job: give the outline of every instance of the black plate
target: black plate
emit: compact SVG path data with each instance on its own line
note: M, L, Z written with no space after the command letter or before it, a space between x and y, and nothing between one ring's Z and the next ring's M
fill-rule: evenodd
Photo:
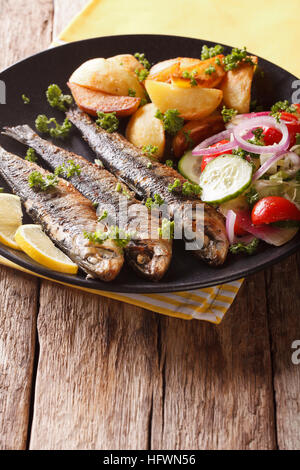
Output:
M50 83L56 83L66 90L65 82L75 68L88 59L96 57L106 57L123 53L145 52L147 57L153 62L179 56L200 57L202 44L215 45L207 41L175 36L151 35L128 35L97 38L72 43L48 50L21 61L0 74L0 79L6 83L6 105L1 105L0 127L27 123L33 127L36 115L42 113L62 119L62 113L55 111L47 104L44 93ZM86 280L83 273L73 276L53 272L35 263L23 254L0 245L0 254L23 267L52 279L88 288L110 291L140 293L179 291L210 286L238 279L270 266L288 256L300 248L300 236L279 248L268 246L262 243L259 252L251 257L246 257L229 255L223 267L219 268L209 267L184 251L180 243L175 243L173 260L168 273L159 284L143 281L125 266L117 279L109 284L94 280ZM292 84L296 77L277 66L263 59L259 59L259 68L253 84L253 97L268 110L275 101L286 99L291 100ZM93 154L74 129L70 139L61 145L93 160ZM26 151L24 146L15 142L7 137L0 136L0 144L7 150L23 156ZM29 105L24 105L21 96L23 92L32 99ZM224 45L226 53L232 49ZM27 224L31 220L25 216L24 220ZM6 186L0 177L0 186Z

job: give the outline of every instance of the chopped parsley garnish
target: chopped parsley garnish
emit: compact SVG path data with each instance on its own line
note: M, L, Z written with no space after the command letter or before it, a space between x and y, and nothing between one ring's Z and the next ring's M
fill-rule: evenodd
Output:
M147 104L148 102L149 101L145 98L142 98L140 102L139 108L140 107L141 107Z
M214 66L213 65L209 65L209 67L204 70L205 74L212 75L215 71L216 73L216 70Z
M92 205L94 208L98 208L99 204L98 202L93 202Z
M145 202L146 207L150 210L152 209L156 209L163 204L164 204L164 199L162 199L160 195L156 193L154 195L154 199L150 198L147 198L146 203Z
M219 58L217 57L216 56L215 63L215 64L220 66L221 64L221 62Z
M225 71L228 71L236 69L240 64L242 62L248 63L254 66L255 64L251 58L249 57L245 47L243 49L235 48L233 48L230 54L224 57L223 62Z
M155 117L161 120L162 120L163 124L164 124L164 128L169 134L174 135L182 128L184 124L184 120L180 115L179 111L176 109L170 109L163 113L159 110L156 111Z
M167 165L169 167L174 168L174 161L170 159L169 159L165 161L165 165Z
M173 192L175 189L180 187L181 185L180 180L176 178L172 184L171 182L168 186L168 191Z
M153 157L156 153L157 155L158 150L158 146L153 145L149 144L150 145L144 145L142 148L142 154L148 157Z
M206 45L205 44L202 48L201 55L201 60L206 60L208 59L216 56L223 53L224 49L224 47L220 45L215 45L214 47L210 47L210 48Z
M285 101L279 101L274 104L271 108L271 110L270 115L274 117L278 122L280 122L281 114L281 112L295 113L297 110L297 109L294 105L289 103L288 100L283 100Z
M28 148L27 152L26 153L25 160L26 160L30 162L36 162L37 160L37 156L35 150L32 148Z
M109 113L105 113L100 111L97 111L98 120L97 118L96 123L96 124L103 129L110 133L117 131L117 130L119 126L119 121L117 117L116 116L116 112Z
M25 104L29 104L30 102L30 98L28 97L24 94L23 93L21 97L24 103Z
M44 115L38 115L35 121L35 126L38 131L42 133L50 134L51 137L58 138L66 138L69 134L72 125L67 118L63 121L63 124L59 125L54 117L49 119ZM52 122L56 127L51 127Z
M116 226L111 226L109 231L105 232L99 231L89 233L85 231L84 233L84 238L88 239L91 243L96 244L103 244L106 240L110 239L114 241L120 248L125 248L130 241L132 237L130 234Z
M49 174L44 177L39 171L34 171L28 176L29 187L37 189L41 191L46 191L50 189L52 189L56 187L59 181L57 177L58 176L52 175L54 174Z
M107 218L108 214L107 210L104 210L102 214L98 219L98 222L100 222L106 218Z
M173 239L174 237L174 233L175 225L174 221L170 221L167 219L163 218L162 223L160 228L158 228L158 233L160 238L169 239Z
M115 191L119 193L121 193L129 199L131 198L131 196L129 192L125 189L122 186L120 182L118 182L115 188Z
M249 191L245 194L246 199L248 203L251 208L255 205L255 203L259 201L260 197L258 193L254 187L251 187Z
M223 106L223 108L221 112L223 119L224 123L228 123L237 113L238 111L232 108L226 108L226 106Z
M190 81L191 86L197 86L197 80L195 78L196 73L197 75L197 70L193 70L192 72L184 71L182 73L182 77L186 79L189 79Z
M137 96L136 95L136 91L130 88L128 90L128 96L133 97Z
M300 133L296 133L296 137L295 135L296 141L296 145L300 145Z
M140 53L136 52L134 55L134 57L146 68L144 69L150 70L151 66L150 62L146 58L144 53Z
M260 156L260 155L255 153L249 152L246 151L239 147L237 149L233 149L232 152L233 155L236 155L241 157L242 158L246 159L247 156L249 156L253 158L259 158Z
M300 170L298 170L295 176L296 180L296 181L300 183Z
M71 105L73 101L73 99L71 95L64 95L61 90L59 86L55 84L50 84L47 89L46 94L47 100L51 107L56 108L63 112L67 110L67 106Z
M79 176L81 172L81 167L72 160L68 160L67 164L59 165L55 170L54 174L57 176L62 176L65 178L70 178L74 176L74 175L78 175Z
M181 190L183 195L189 196L201 194L201 187L197 184L195 184L187 181L183 183ZM181 187L181 184L179 179L175 179L173 185L171 182L168 186L168 191L172 192L176 189Z
M197 184L192 183L188 182L184 182L182 188L182 193L187 196L195 195L199 195L201 192L201 187Z
M245 253L248 255L251 255L255 253L257 249L259 243L259 239L255 238L248 244L242 243L243 242L236 243L230 246L230 252L234 254Z
M149 71L146 69L140 69L142 70L136 69L135 72L139 81L142 82L146 79L149 74Z
M248 140L248 142L253 144L256 145L264 146L265 145L263 137L263 128L260 128L260 127L251 131L254 136L254 138Z
M121 191L122 193L122 186L120 182L119 182L116 184L115 191L120 193Z
M183 134L185 138L185 141L188 146L189 150L190 149L195 145L195 143L191 137L190 138L191 130L185 131L183 129Z

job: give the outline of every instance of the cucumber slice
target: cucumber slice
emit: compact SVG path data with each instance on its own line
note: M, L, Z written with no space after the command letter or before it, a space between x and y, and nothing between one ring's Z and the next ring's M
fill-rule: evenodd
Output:
M236 155L225 154L217 157L209 162L201 174L199 183L202 188L202 195L201 197L204 202L215 203L221 203L231 199L235 198L244 191L251 183L253 171L253 166L246 160Z
M191 150L187 152L186 152L180 160L178 164L178 170L182 175L183 176L189 180L194 183L199 184L199 179L201 171L202 156L193 156L192 154L192 150Z

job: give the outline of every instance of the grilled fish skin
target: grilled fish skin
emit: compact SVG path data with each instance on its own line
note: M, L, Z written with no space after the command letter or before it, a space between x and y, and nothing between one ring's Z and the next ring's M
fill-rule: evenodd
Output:
M181 210L184 204L190 203L194 209L199 204L204 206L204 242L202 248L193 252L205 262L214 266L222 265L226 259L229 245L223 216L208 204L204 204L198 197L188 197L183 195L181 191L177 190L170 192L168 188L169 184L173 184L176 178L182 184L187 181L177 171L163 164L151 160L151 168L149 168L149 159L141 154L140 150L127 141L124 137L117 133L109 133L97 126L95 122L85 113L78 108L73 107L68 110L66 114L69 119L78 129L91 148L107 169L113 173L116 177L125 183L140 197L144 199L151 197L156 193L160 195L168 205L171 216L177 210Z
M20 142L33 148L41 157L45 161L54 169L60 165L66 165L71 160L80 167L80 174L73 175L69 180L77 190L81 192L85 197L98 204L98 213L101 214L110 207L113 206L117 214L120 209L120 204L126 203L128 210L136 204L145 208L134 196L125 184L119 182L115 176L105 169L72 152L62 149L43 139L27 125L20 125L15 127L5 127L3 134L11 137ZM151 223L151 218L156 216L148 212L148 218L138 230L125 248L126 261L141 276L152 281L159 281L164 275L169 267L172 256L172 241L164 239L153 239L149 238ZM133 215L128 219L129 224L134 223L135 216ZM120 186L116 192L117 183Z
M0 173L14 191L21 199L27 212L35 222L39 223L52 240L57 245L77 264L88 274L94 278L99 278L104 281L112 281L118 274L123 266L124 260L121 248L117 246L113 240L106 240L100 245L93 244L84 238L84 231L93 232L97 231L97 217L90 201L85 198L69 183L61 179L56 187L47 191L37 191L29 186L28 177L34 171L39 171L44 177L50 173L36 165L8 152L0 146Z

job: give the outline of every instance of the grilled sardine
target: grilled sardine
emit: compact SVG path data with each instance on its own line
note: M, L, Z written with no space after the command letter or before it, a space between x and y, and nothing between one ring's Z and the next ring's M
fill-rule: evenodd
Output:
M204 223L203 244L202 248L193 252L210 265L221 265L225 261L228 250L228 243L223 216L209 205L202 203L198 197L188 197L183 195L181 191L176 189L172 192L167 188L178 178L181 186L186 180L175 170L167 166L143 156L139 150L118 133L109 133L97 126L95 122L85 113L78 108L73 107L66 113L68 118L79 130L86 141L107 169L113 173L116 177L128 185L141 198L153 197L155 193L160 195L168 205L171 216L177 211L182 210L183 205L190 204L195 208L202 204L204 208ZM194 226L194 219L191 224Z
M44 176L49 175L49 173L34 163L29 162L17 156L6 151L0 146L0 173L14 191L21 199L27 212L35 222L41 225L52 241L89 275L104 281L111 281L118 275L124 262L122 250L113 240L107 239L101 244L93 244L84 237L84 232L95 232L98 227L96 214L91 202L80 194L71 184L61 179L55 188L44 191L39 191L29 186L28 177L34 171L38 171Z
M90 162L83 157L58 147L48 141L40 138L27 124L10 128L5 127L3 133L31 147L54 169L61 165L67 165L70 160L80 167L80 174L75 174L68 179L75 187L80 192L98 206L98 214L103 214L105 210L109 213L112 206L116 215L126 206L129 216L127 220L128 226L123 227L129 232L129 226L137 225L134 235L125 249L126 260L136 272L146 278L156 281L160 280L168 269L172 255L172 241L165 239L150 239L151 225L156 223L150 219L157 216L147 211L148 218L142 218L135 209L135 205L146 209L134 196L125 184L119 182L116 177L104 168Z

